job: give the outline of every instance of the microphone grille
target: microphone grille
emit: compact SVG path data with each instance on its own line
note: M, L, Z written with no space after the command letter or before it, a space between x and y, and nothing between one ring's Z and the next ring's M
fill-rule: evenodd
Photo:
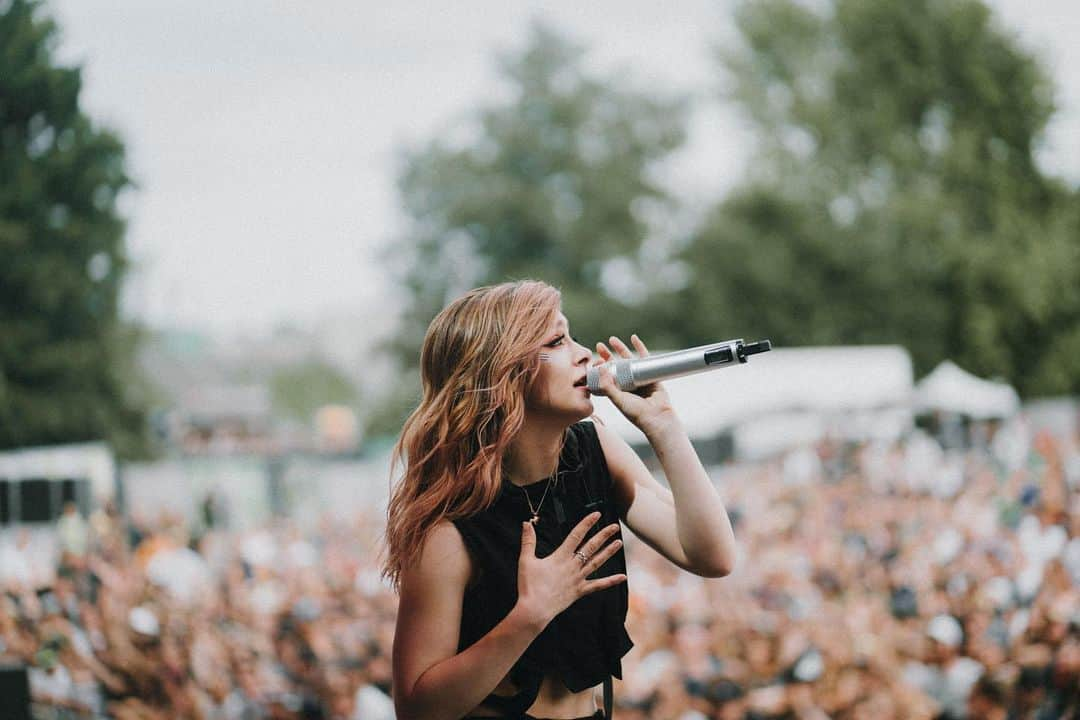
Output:
M628 391L633 390L635 387L631 365L631 360L627 359L615 360L615 379L618 386L621 390Z
M613 372L617 386L624 391L629 391L635 389L635 385L631 365L631 359L618 359L606 364ZM598 393L600 389L600 366L592 366L587 369L587 386L591 393Z
M600 377L599 366L590 366L587 371L587 387L591 393L598 393L600 389Z

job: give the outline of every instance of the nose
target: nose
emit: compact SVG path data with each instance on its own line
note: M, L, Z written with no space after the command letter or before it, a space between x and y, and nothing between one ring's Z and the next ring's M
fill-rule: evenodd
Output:
M575 340L573 341L579 353L575 360L575 365L587 365L592 357L591 351L580 343Z

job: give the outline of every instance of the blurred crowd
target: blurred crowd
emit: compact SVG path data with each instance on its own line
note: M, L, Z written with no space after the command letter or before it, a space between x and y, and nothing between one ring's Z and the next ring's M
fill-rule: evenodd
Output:
M1076 439L1041 433L1030 443L1022 424L1007 426L987 448L946 453L932 438L917 432L901 444L823 445L760 466L727 468L720 476L742 555L732 576L707 581L682 573L648 550L639 550L630 571L633 648L618 697L620 720L647 718L770 720L777 718L898 720L923 718L1050 719L1080 717L1080 463Z
M243 534L205 522L198 537L192 537L188 523L167 515L152 523L125 524L109 504L83 522L71 504L55 529L61 557L54 571L24 561L32 541L25 529L4 553L6 560L0 611L0 653L27 663L36 716L52 718L107 717L136 720L175 718L346 718L393 719L389 662L397 598L380 582L374 550L379 530L363 518L347 526L329 523L305 537L286 521Z
M974 449L947 451L920 431L900 443L822 444L797 450L773 461L713 468L735 526L741 557L732 575L708 581L682 572L626 533L631 603L627 626L635 646L623 661L623 678L614 685L618 719L699 720L1007 718L1018 720L1080 717L1080 448L1076 438L1031 433L1015 421ZM235 531L210 505L197 523L164 516L152 523L125 521L107 504L85 519L70 505L54 530L58 560L52 564L30 563L25 530L0 549L0 655L27 663L37 709L43 717L194 718L393 718L390 663L397 596L379 579L376 560L382 517L360 517L347 524L327 520L315 532L301 533L285 519L255 531Z

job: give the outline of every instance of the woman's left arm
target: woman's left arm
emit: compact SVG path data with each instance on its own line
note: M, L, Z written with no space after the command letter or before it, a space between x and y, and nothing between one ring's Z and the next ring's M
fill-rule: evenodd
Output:
M597 423L597 430L609 469L614 481L622 519L636 535L679 567L703 577L722 577L732 572L736 555L735 537L723 501L701 463L662 386L654 384L630 393L619 390L609 372L601 374L601 390L646 435L662 467L671 490L662 487L623 439ZM617 337L610 342L621 357L630 357L630 351ZM630 339L641 356L648 355L648 350L636 335ZM612 358L612 353L601 343L597 348L604 362Z

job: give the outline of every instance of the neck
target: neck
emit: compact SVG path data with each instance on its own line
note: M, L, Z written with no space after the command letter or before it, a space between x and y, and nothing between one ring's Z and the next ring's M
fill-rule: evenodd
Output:
M505 471L514 485L526 485L550 476L556 471L564 437L565 427L526 422L522 429L510 443L504 464Z

